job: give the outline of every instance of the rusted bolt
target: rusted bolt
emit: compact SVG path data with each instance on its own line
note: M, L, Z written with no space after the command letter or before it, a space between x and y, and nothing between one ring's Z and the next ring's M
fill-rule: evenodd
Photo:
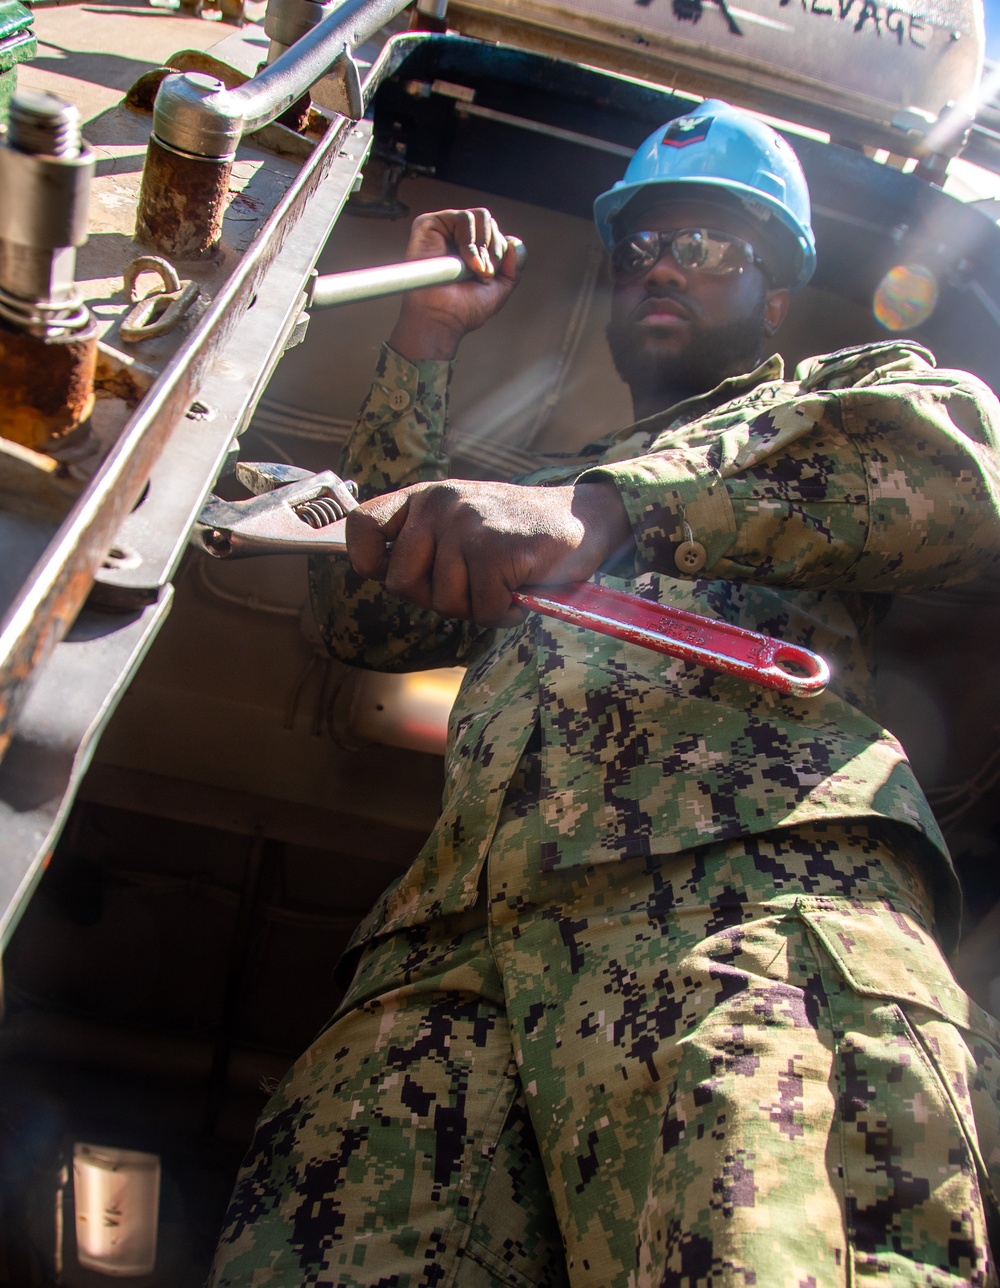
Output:
M96 368L98 327L93 321L87 330L68 332L58 336L40 337L0 321L0 436L36 450L68 436L90 416L95 401L94 378Z
M85 242L93 153L82 143L77 108L46 92L23 90L13 97L7 141L0 149L0 435L36 450L71 433L85 421L93 409L98 329L90 312L78 297L74 276L76 247Z
M226 89L217 77L191 72L166 76L157 95L154 111L154 128L148 144L137 211L136 240L176 260L200 259L212 252L221 240L222 221L239 131L239 120L224 118L218 128L205 133L185 128L198 118L198 109L223 97ZM160 135L160 131L173 139L169 144Z
M217 530L213 530L204 534L204 540L206 545L210 547L215 554L221 557L225 557L230 553L232 546L231 540L227 534Z

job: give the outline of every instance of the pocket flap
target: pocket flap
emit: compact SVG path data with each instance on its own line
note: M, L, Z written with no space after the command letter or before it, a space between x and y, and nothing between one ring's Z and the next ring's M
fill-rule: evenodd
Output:
M801 897L794 906L830 954L852 988L860 994L883 997L924 1007L946 1020L995 1044L1000 1028L956 983L938 944L909 914L884 906L823 897Z

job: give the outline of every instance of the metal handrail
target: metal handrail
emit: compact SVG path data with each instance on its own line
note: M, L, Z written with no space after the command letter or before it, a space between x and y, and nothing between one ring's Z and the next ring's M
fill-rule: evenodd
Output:
M295 223L302 208L321 183L343 143L349 123L342 119L320 142L210 306L149 391L95 477L63 523L0 623L0 760L4 754L33 671L43 663L75 617L118 528L135 503L166 440L198 391L207 368L241 315L281 244L281 233ZM363 94L366 102L424 35L416 33L399 36L385 46L364 81Z

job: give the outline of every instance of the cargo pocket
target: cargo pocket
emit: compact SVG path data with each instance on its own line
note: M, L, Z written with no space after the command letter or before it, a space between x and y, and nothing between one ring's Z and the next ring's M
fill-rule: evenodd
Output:
M1000 1172L1000 1026L958 987L936 942L908 912L844 899L818 897L797 899L795 909L815 938L833 1033L839 1137L830 1141L831 1176L841 1169L854 1282L874 1280L916 1284L997 1283L989 1242L997 1227L997 1184Z

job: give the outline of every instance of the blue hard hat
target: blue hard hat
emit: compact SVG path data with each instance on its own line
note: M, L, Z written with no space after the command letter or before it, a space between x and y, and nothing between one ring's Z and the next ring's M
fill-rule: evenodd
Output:
M775 266L782 285L801 288L815 271L816 259L808 185L795 152L783 137L751 114L718 100L706 100L687 114L660 127L637 149L621 181L595 199L594 214L599 233L610 251L617 240L613 225L639 197L649 206L671 197L714 198L736 205L767 226L766 241L783 262Z

